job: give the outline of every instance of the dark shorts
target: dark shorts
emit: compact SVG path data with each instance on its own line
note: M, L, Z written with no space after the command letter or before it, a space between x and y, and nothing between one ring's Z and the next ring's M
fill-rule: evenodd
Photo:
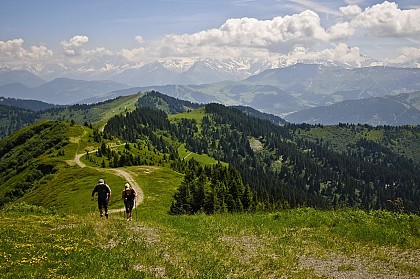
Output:
M128 201L124 201L125 209L126 209L126 213L127 213L131 212L134 206L134 200L126 200Z
M102 208L107 209L108 207L108 200L104 199L106 200L98 199L98 208L100 209L104 209Z

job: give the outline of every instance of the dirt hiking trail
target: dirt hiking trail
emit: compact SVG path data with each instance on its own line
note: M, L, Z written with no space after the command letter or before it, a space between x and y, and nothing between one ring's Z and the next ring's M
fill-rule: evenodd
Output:
M142 203L144 199L144 194L140 187L133 177L133 175L125 170L124 170L120 168L97 168L91 167L99 171L113 172L117 175L125 179L133 188L136 191L137 195L135 206L137 208L138 204ZM83 168L88 167L80 160L82 156L86 154L87 153L82 153L80 154L76 154L74 158L74 163ZM120 209L116 209L110 210L110 213L120 212L125 211L125 207ZM98 150L93 150L95 151L91 151L88 153L93 153L97 151Z

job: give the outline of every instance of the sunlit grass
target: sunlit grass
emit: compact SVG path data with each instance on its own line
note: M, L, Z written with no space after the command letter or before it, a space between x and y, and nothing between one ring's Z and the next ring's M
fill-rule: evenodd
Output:
M178 153L180 158L182 159L189 160L193 158L198 162L202 164L207 165L217 164L219 162L206 154L198 154L190 151L186 149L184 144L182 144L178 149ZM227 163L223 163L221 164L228 165Z
M132 222L125 221L122 213L113 213L108 220L100 219L96 211L76 215L25 205L20 205L0 211L0 232L2 239L0 250L0 274L5 278L179 278L327 278L332 274L348 278L355 274L372 274L371 278L380 277L385 267L389 275L420 276L418 260L420 245L420 220L418 216L380 211L366 212L359 210L321 211L309 208L296 209L269 213L175 216L167 214L173 195L182 179L182 175L166 168L142 166L126 168L135 178L144 192L144 200L134 212ZM80 203L92 203L80 199Z

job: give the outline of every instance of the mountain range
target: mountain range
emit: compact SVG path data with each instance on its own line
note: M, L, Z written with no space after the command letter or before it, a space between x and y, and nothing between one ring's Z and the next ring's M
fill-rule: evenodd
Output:
M0 86L0 96L24 99L38 100L50 103L64 105L77 103L86 98L97 96L101 96L109 92L120 89L126 88L129 86L110 81L93 81L75 80L64 78L58 78L48 82L44 82L43 84L33 87L29 87L21 82L17 83L11 83Z
M46 82L46 81L37 76L30 72L25 70L17 70L15 71L1 71L0 74L0 86L6 85L8 84L19 83L25 86L30 88L40 86Z
M137 69L131 69L112 81L106 80L85 81L60 78L32 87L37 84L24 79L20 82L18 76L22 76L21 72L9 80L14 82L0 86L0 96L43 101L56 104L93 103L128 95L154 90L173 97L197 103L219 103L230 106L248 106L263 112L283 117L292 121L323 124L354 123L394 125L418 123L418 106L391 97L401 94L420 91L420 68L371 67L350 69L334 65L308 64L297 64L287 67L272 69L273 65L260 60L250 61L227 60L222 67L222 61L204 60L190 61L191 65L186 66L185 61L158 63L152 63ZM361 100L375 97L387 99L377 99L366 101L361 105L357 102L345 102L348 101ZM202 73L213 83L199 84ZM131 87L135 80L141 85L147 82L154 85ZM13 76L11 72L0 72L0 80L5 80L4 75ZM346 118L355 114L355 110L350 108L354 105L358 109L357 116L350 119ZM370 112L372 104L379 108L374 113ZM331 119L319 117L323 114L328 116L332 114ZM307 113L314 113L318 115L298 116ZM391 112L396 117L382 115ZM245 79L236 80L240 76Z
M339 123L349 123L356 124L360 123L367 124L374 126L381 125L391 125L395 126L404 125L418 125L420 122L420 112L419 108L420 102L420 92L414 92L412 93L406 93L395 96L375 97L357 100L349 100L326 106L315 107L290 114L285 117L285 120L295 123L321 124L326 125L335 125Z

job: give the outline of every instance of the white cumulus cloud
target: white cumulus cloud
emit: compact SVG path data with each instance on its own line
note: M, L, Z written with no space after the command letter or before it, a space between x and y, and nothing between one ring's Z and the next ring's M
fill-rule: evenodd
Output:
M114 55L116 55L113 52L103 47L99 47L91 49L85 49L86 44L89 40L88 36L82 35L77 35L66 41L61 41L61 45L63 48L65 57L61 57L62 63L73 64L81 64L95 62L95 60L100 60L105 59ZM96 64L101 64L106 63L106 61L97 61Z
M253 18L248 18L228 19L220 28L216 28L205 30L191 34L184 34L180 35L174 34L168 35L154 40L146 41L140 36L135 37L136 41L140 44L140 48L128 49L123 49L121 55L129 61L142 61L159 57L179 57L194 56L217 57L223 56L225 57L238 56L246 53L250 56L263 53L265 55L269 52L277 52L286 53L297 46L311 46L321 43L326 43L348 37L353 34L353 29L347 26L349 23L340 23L326 30L321 24L320 17L314 11L307 10L297 14L281 17L276 17L270 20L260 20Z
M81 55L81 50L83 45L89 41L87 40L89 40L87 36L79 35L77 35L73 37L68 41L61 41L61 45L63 46L64 52L66 55L71 56Z
M0 62L6 64L17 64L34 63L38 63L51 58L53 56L54 52L43 45L39 46L32 46L27 49L24 46L24 40L20 38L6 41L0 41Z
M346 17L344 18L351 19L361 14L362 13L362 9L357 5L348 5L348 6L340 8L341 13Z
M399 9L397 4L386 1L380 4L377 4L367 8L362 13L354 13L353 16L355 16L351 21L351 25L355 28L365 28L369 31L371 35L379 37L393 37L416 36L420 36L420 9L415 9L403 10ZM348 17L350 14L350 8L342 9ZM352 10L356 8L351 8Z
M400 54L397 58L393 59L390 60L389 63L402 64L409 63L420 64L420 48L412 47L403 47L405 48L401 48L398 50Z
M90 72L103 71L139 66L152 61L181 58L215 58L219 59L235 57L268 59L279 57L292 61L306 60L330 60L355 65L365 65L366 58L363 54L367 50L374 54L373 47L377 49L399 49L394 58L380 57L387 62L398 63L406 63L419 60L418 42L420 38L420 8L414 8L401 10L396 3L387 1L363 9L359 6L366 1L360 0L344 0L348 5L335 10L325 7L313 0L293 0L292 2L302 8L299 13L276 17L266 20L248 17L228 19L217 28L212 28L189 34L170 34L148 40L140 35L134 37L138 47L121 49L112 51L100 45L93 47L89 37L81 34L60 41L59 49L54 51L43 45L25 46L24 40L19 38L0 42L0 66L41 65L47 63L64 66L66 70L79 69ZM317 12L329 15L329 20L322 19ZM367 40L357 48L360 38ZM378 43L393 42L392 46ZM397 37L408 40L392 40ZM409 46L401 42L410 42Z

